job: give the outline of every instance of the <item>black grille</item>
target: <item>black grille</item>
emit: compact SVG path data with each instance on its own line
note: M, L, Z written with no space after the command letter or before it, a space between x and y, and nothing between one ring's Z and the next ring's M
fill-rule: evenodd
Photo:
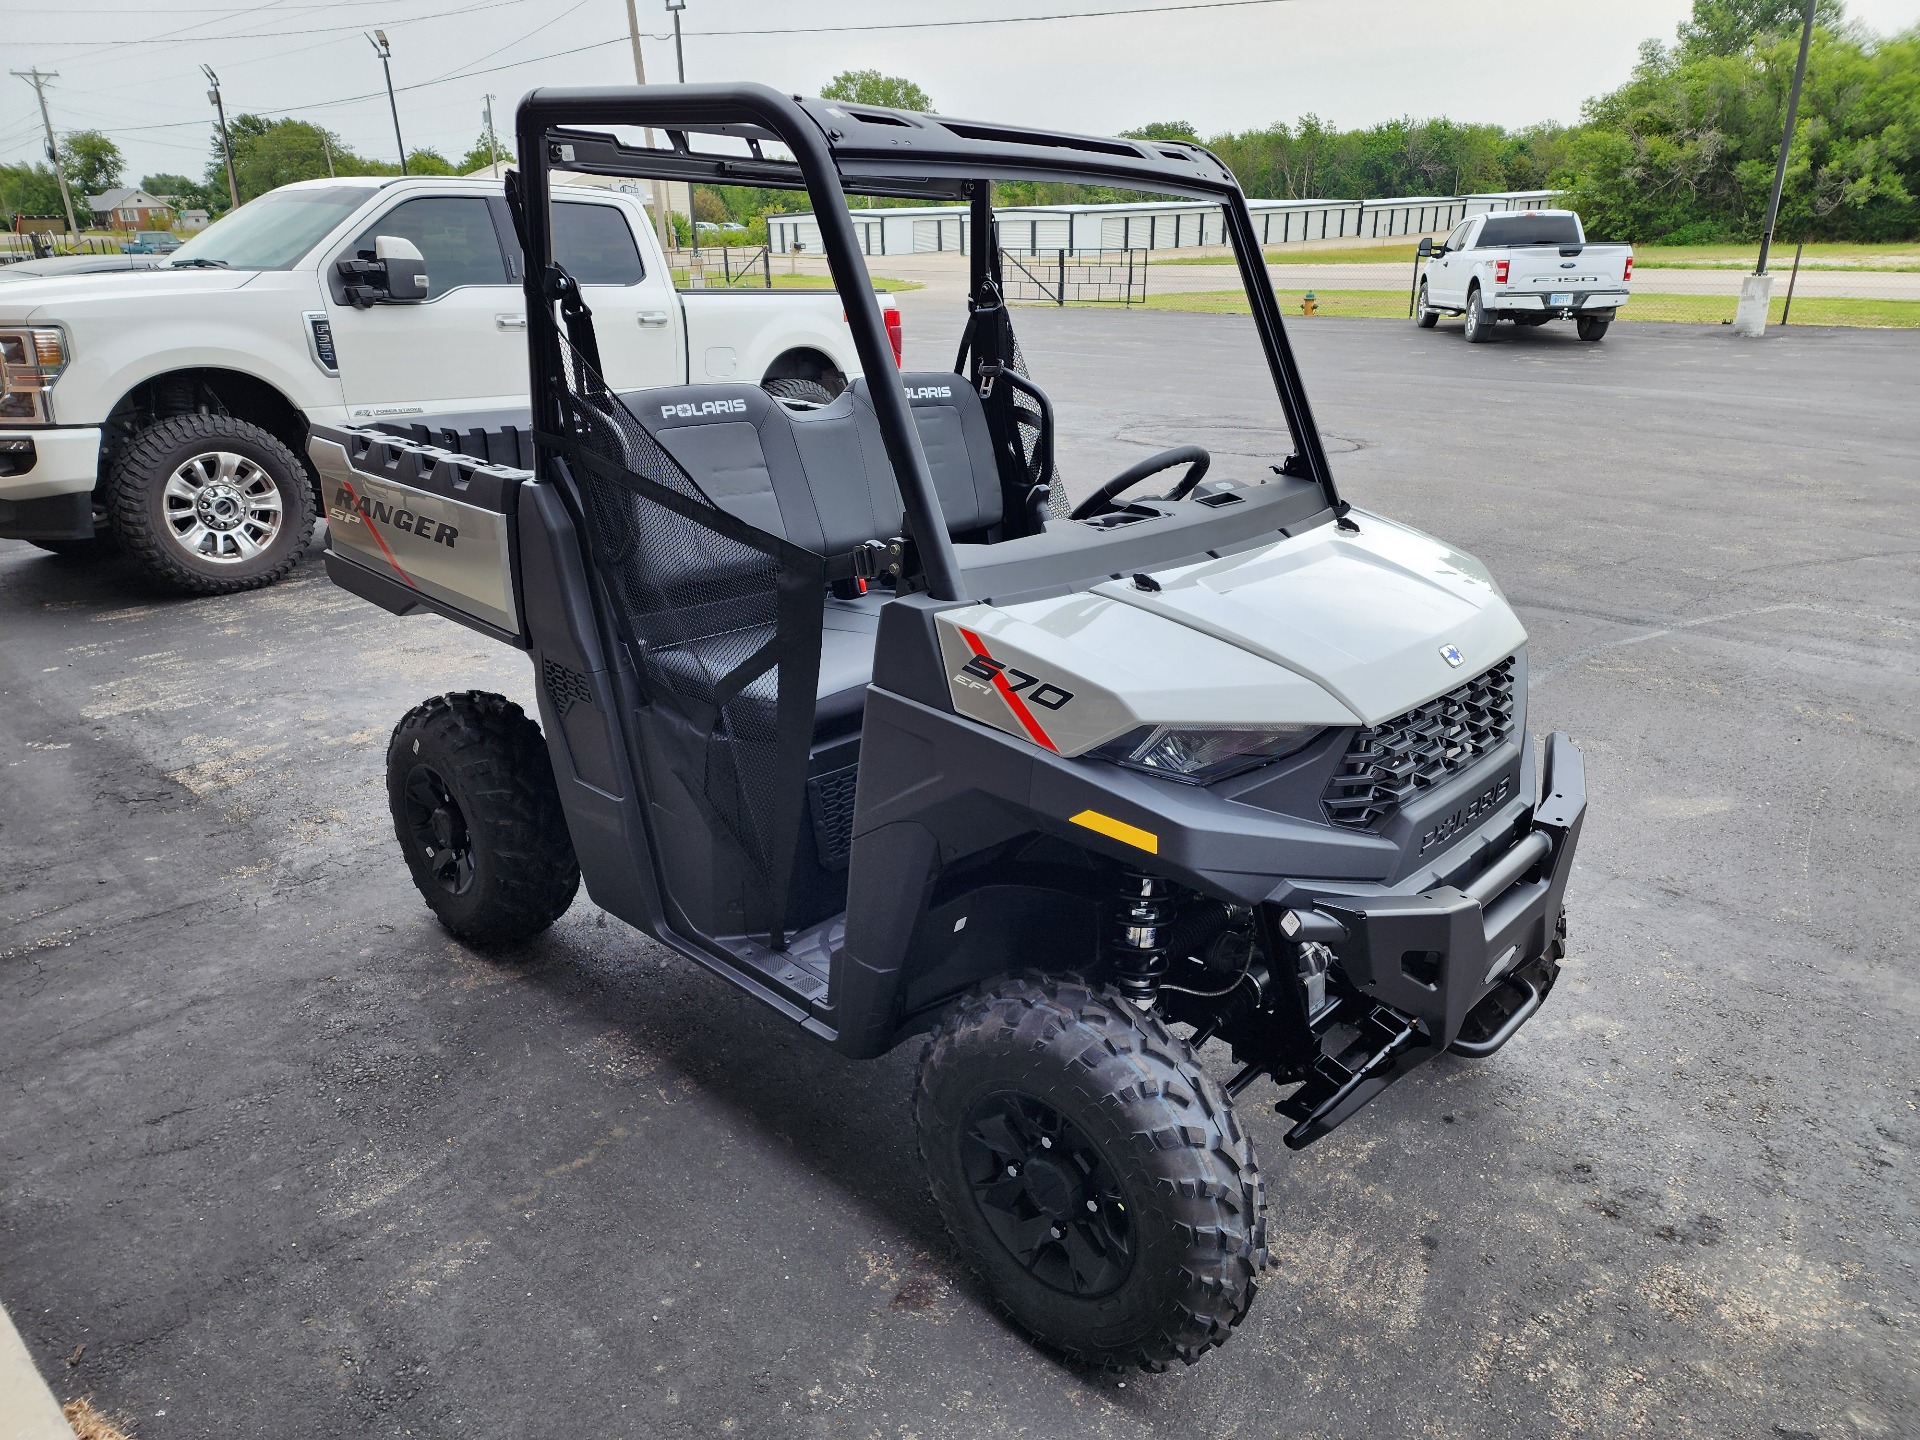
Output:
M1393 815L1402 805L1453 774L1470 766L1510 736L1514 726L1513 659L1509 657L1474 679L1424 705L1356 734L1324 796L1323 805L1330 822L1352 828L1368 828Z
M808 799L820 862L825 869L837 870L845 868L849 860L853 828L856 790L859 766L855 764L810 778L808 782Z
M593 692L587 677L556 661L548 659L544 661L544 676L547 689L557 715L564 716L574 704L593 705Z

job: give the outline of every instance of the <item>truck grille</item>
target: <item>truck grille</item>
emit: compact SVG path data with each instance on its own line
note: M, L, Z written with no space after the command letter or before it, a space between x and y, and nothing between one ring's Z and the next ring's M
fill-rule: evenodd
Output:
M1322 800L1330 822L1354 829L1369 828L1394 814L1407 801L1475 762L1510 736L1514 725L1513 660L1510 656L1481 675L1430 702L1355 735Z

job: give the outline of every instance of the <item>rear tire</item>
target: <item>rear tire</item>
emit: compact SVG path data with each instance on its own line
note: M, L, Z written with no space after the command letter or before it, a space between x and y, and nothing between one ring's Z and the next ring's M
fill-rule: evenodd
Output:
M1431 329L1436 326L1439 318L1439 312L1430 307L1428 301L1428 289L1426 280L1422 278L1418 290L1418 296L1415 315L1417 327L1423 329Z
M831 403L835 397L835 393L819 381L797 378L770 378L762 382L762 389L779 400L799 402L806 407L823 406Z
M1494 323L1493 317L1484 308L1480 290L1476 288L1469 292L1465 311L1464 334L1469 343L1484 343L1492 338Z
M396 834L416 886L446 930L478 946L519 943L547 929L569 908L578 889L579 871L541 730L514 702L482 691L436 696L411 710L395 728L388 750L387 785Z
M190 594L226 594L272 584L291 570L310 541L315 521L313 492L306 467L285 444L261 427L229 415L196 413L160 420L138 433L116 458L110 473L107 507L113 531L129 555L163 586Z
M1174 1360L1190 1363L1226 1340L1249 1311L1266 1261L1263 1187L1252 1147L1240 1131L1228 1097L1158 1017L1074 978L1025 975L992 981L958 1001L935 1031L922 1056L914 1103L920 1147L935 1201L966 1260L985 1278L996 1300L1021 1326L1076 1361L1111 1368L1163 1369Z
M1581 341L1596 342L1603 338L1610 325L1610 321L1606 319L1583 317L1576 319L1577 338Z

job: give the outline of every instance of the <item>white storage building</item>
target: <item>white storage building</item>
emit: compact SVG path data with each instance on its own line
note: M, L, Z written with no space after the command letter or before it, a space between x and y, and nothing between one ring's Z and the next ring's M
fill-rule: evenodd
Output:
M1003 207L996 211L1003 250L1023 254L1138 249L1185 249L1226 244L1220 207L1204 201L1151 202ZM1248 200L1254 224L1262 244L1308 243L1329 240L1443 233L1470 214L1546 207L1556 198L1556 192L1541 190L1452 196L1356 200ZM852 209L855 234L867 255L965 251L968 207L946 205ZM820 230L812 213L768 216L769 241L775 253L821 252Z

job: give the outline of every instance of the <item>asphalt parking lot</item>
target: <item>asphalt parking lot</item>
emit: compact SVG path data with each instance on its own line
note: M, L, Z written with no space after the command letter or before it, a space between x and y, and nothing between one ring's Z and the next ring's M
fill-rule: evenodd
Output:
M532 703L523 660L439 619L393 619L331 587L312 557L279 588L223 600L161 598L120 565L86 568L0 541L0 1296L57 1391L133 1417L142 1440L173 1436L1557 1436L1844 1437L1918 1434L1920 999L1911 931L1920 803L1920 344L1911 333L1799 329L1744 343L1715 328L1622 323L1598 346L1557 325L1469 348L1452 326L1321 319L1292 326L1315 406L1349 498L1444 536L1488 562L1531 631L1532 726L1570 730L1585 750L1592 805L1571 893L1571 963L1547 1010L1489 1062L1438 1060L1316 1147L1291 1155L1261 1087L1241 1107L1266 1168L1277 1267L1236 1341L1188 1371L1114 1378L1066 1370L1001 1322L954 1260L920 1177L906 1102L916 1045L869 1065L839 1060L711 976L579 902L549 937L510 959L473 954L438 931L406 879L386 819L381 757L392 722L428 693L481 686ZM1224 316L1033 310L1018 320L1033 372L1059 405L1068 473L1085 483L1152 449L1198 438L1224 471L1255 466L1276 408L1246 321ZM953 353L930 322L913 336L923 365Z

